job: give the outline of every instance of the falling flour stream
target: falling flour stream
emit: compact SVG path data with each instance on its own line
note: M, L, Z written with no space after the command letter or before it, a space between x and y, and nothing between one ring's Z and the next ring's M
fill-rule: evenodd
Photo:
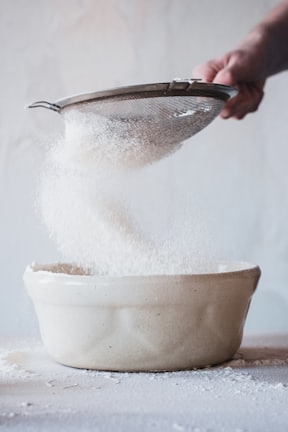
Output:
M154 162L178 149L170 144L158 146L153 143L144 146L134 138L121 138L121 126L119 126L119 136L115 139L115 124L113 124L113 134L109 133L110 121L94 114L69 111L65 116L65 133L50 149L47 155L39 193L39 206L44 221L64 260L84 268L95 274L115 276L123 275L184 274L202 270L204 260L208 262L212 255L210 243L203 222L197 212L191 213L191 208L183 208L182 216L170 221L169 226L164 228L165 234L160 235L157 229L150 230L142 223L133 207L133 198L127 196L126 186L133 183L139 174ZM155 208L149 208L150 218L154 218L161 207L161 195ZM136 198L143 201L150 192L141 188Z

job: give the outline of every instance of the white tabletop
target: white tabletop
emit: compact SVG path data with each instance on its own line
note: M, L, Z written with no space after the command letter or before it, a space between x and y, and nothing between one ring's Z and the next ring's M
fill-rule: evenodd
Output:
M73 369L55 363L46 355L39 341L25 340L2 340L0 344L0 430L19 431L101 431L141 431L166 432L170 431L209 432L247 432L252 431L283 432L288 430L288 334L246 336L239 352L234 360L221 366L199 370L162 373L114 373Z

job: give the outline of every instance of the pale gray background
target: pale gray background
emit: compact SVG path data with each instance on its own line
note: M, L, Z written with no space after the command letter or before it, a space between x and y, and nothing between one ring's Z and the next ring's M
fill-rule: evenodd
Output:
M23 288L22 275L26 265L33 261L48 262L57 260L57 252L33 207L41 166L49 140L62 129L61 116L42 110L26 111L22 108L30 102L44 98L52 101L72 94L137 83L166 81L176 77L190 77L193 66L232 48L276 1L260 0L201 0L0 0L0 193L0 262L1 276L0 335L37 335L37 325L32 306ZM217 119L211 126L188 142L176 155L152 168L151 172L160 182L164 192L173 200L179 189L196 191L203 207L210 216L210 229L214 233L219 253L229 259L243 259L260 264L263 274L247 322L247 331L263 331L288 330L288 149L287 145L288 129L287 91L288 73L283 73L269 80L264 101L259 112L240 122ZM141 192L145 193L145 180Z

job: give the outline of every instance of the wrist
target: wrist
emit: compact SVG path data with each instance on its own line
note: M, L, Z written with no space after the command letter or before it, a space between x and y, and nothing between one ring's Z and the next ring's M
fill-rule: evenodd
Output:
M265 78L280 72L288 68L288 46L287 42L288 36L288 17L285 18L287 19L282 22L263 22L256 26L251 33L254 37L256 46L260 51L262 56L264 77Z
M252 53L251 58L257 58L258 67L259 71L259 79L267 78L268 76L272 74L271 67L274 62L273 42L270 30L268 26L264 24L260 23L250 31L246 38L241 46L242 46Z

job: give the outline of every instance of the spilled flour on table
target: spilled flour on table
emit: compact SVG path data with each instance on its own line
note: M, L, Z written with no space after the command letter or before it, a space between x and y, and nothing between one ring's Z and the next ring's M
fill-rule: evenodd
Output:
M52 420L79 422L83 430L83 421L87 431L96 417L104 424L96 427L98 431L119 430L119 425L109 429L113 419L119 423L121 418L122 430L135 430L135 425L140 425L136 430L199 431L262 431L271 430L271 421L276 430L286 430L278 427L287 412L288 389L287 382L267 381L264 373L256 377L251 368L247 371L243 369L231 367L228 362L225 366L188 371L152 373L125 373L93 371L69 368L60 365L51 361L39 344L23 340L9 346L0 348L0 377L1 391L7 393L1 404L0 413L0 423L9 422L10 426L19 424L19 431L23 425L23 421L44 418L53 425ZM9 399L10 386L19 386L19 391L15 393L13 398ZM253 425L257 425L258 429L254 429L249 423L253 414ZM274 407L269 412L269 420L267 414L267 407ZM37 391L27 391L28 387ZM231 415L227 416L227 409ZM274 364L272 359L270 366Z
M199 271L203 262L212 261L214 255L209 236L196 202L191 198L181 203L183 210L174 217L168 214L174 203L163 204L160 192L154 201L149 199L158 185L145 185L145 193L140 181L137 191L137 184L147 165L175 151L180 145L175 147L170 143L158 145L154 142L145 145L134 137L130 137L120 129L124 127L119 124L119 135L115 136L115 125L113 120L113 134L109 133L111 126L108 120L93 114L78 113L72 111L65 115L65 134L52 147L48 153L39 194L39 205L43 220L65 261L89 269L96 274L113 276L126 275L185 274ZM134 201L140 202L140 209L135 208ZM135 185L136 192L129 195ZM151 221L158 218L156 226Z
M35 379L35 376L41 377L48 380L45 384L49 387L54 387L56 382L61 379L65 381L67 378L77 376L81 377L85 375L92 377L98 376L119 384L121 379L138 375L147 377L150 381L175 376L173 377L197 376L205 388L205 382L213 380L222 380L228 382L249 382L253 381L253 386L264 386L269 383L259 383L244 369L253 367L262 368L277 366L284 366L288 365L288 354L287 349L279 348L270 348L268 355L263 353L263 347L255 347L253 354L246 354L246 349L243 354L239 350L231 360L226 362L221 365L211 366L201 369L187 371L165 372L131 372L112 372L69 368L60 365L50 359L40 341L28 340L17 341L17 349L11 342L9 346L0 347L0 380L4 381L25 380ZM282 389L288 388L287 384L277 383L267 387ZM75 387L79 385L74 382L74 384L67 383L67 388Z

